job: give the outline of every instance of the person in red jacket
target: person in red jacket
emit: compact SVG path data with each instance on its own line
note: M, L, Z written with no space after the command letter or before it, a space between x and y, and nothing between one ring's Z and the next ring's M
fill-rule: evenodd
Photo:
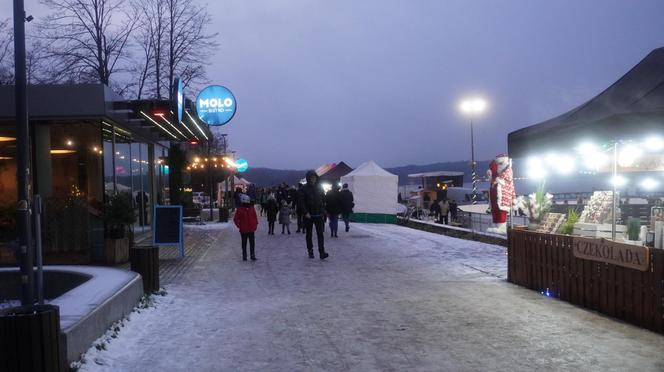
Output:
M250 246L250 257L252 261L256 261L255 250L255 238L254 234L257 228L258 221L255 209L248 195L241 194L240 197L241 206L235 211L234 222L241 234L242 242L242 249L243 261L247 261L247 253L246 248L248 239Z

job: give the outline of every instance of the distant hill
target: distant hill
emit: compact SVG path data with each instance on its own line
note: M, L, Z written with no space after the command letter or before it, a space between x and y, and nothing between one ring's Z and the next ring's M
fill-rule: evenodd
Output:
M285 182L290 185L295 184L305 177L306 170L286 170L266 168L250 168L241 175L258 186L272 186ZM457 161L453 162L446 162L423 165L409 165L391 168L386 168L387 171L399 176L399 184L404 185L409 183L408 174L438 171L460 171L465 173L465 181L470 181L470 177L471 169L469 161ZM481 177L485 174L490 161L478 161L477 166L477 173Z

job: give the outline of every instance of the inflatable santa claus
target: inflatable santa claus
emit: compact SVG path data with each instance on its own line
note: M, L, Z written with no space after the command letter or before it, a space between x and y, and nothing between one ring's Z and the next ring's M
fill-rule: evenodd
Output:
M489 197L492 216L494 227L488 229L488 232L502 234L506 234L507 228L506 224L507 220L507 215L511 212L513 203L515 199L515 193L511 162L507 154L500 154L491 162L487 174L490 181Z

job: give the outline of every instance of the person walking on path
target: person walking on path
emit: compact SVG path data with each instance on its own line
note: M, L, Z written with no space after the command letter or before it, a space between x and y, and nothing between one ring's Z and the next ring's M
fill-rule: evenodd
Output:
M242 194L238 197L241 203L237 209L233 221L240 231L242 243L242 253L243 261L247 261L247 241L249 241L250 249L250 257L252 261L256 261L255 248L255 232L257 228L258 221L255 209L251 202L249 195Z
M315 226L318 243L319 256L322 261L329 256L325 251L324 246L324 224L325 202L325 194L319 182L319 178L315 171L311 170L306 173L306 179L307 183L303 187L299 197L299 203L304 213L304 223L306 231L306 241L308 254L309 258L314 258L312 237L313 233L313 229Z
M279 206L276 199L275 195L271 193L268 197L266 204L266 211L268 223L268 235L274 235L274 229L278 211L279 211Z
M329 224L331 235L331 237L338 237L338 221L339 215L342 211L341 204L341 198L340 193L338 187L333 187L326 195L325 203L327 215L329 219Z
M303 208L300 202L299 201L299 196L302 192L302 184L298 182L298 186L296 196L295 209L297 217L297 233L305 233L305 230L303 218L305 213Z
M350 227L349 223L350 221L350 215L353 211L354 205L354 201L353 194L348 188L348 183L343 184L343 188L339 194L341 205L341 210L342 218L345 224L345 231L348 232Z
M439 222L442 223L447 224L449 223L448 218L448 214L450 210L450 205L447 199L448 198L444 198L437 204L439 204L440 212L440 217Z
M289 226L291 222L290 217L292 210L287 200L282 200L282 204L279 213L279 222L282 226L282 235L286 230L289 236L291 234Z

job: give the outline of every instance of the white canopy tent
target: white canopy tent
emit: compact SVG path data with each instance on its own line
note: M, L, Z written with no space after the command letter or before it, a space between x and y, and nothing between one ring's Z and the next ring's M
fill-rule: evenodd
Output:
M394 221L397 210L398 180L398 176L390 173L382 168L373 161L369 161L364 163L348 174L340 178L342 183L347 183L350 191L354 194L354 214L359 220L363 220L367 222L390 222ZM391 216L388 218L375 218L378 216L387 216Z
M252 183L247 180L243 178L240 178L235 175L234 174L232 184L231 186L231 181L229 178L229 190L233 187L241 186L243 188L249 187L248 186ZM225 188L225 182L219 182L218 185L218 192L222 192L226 191Z

